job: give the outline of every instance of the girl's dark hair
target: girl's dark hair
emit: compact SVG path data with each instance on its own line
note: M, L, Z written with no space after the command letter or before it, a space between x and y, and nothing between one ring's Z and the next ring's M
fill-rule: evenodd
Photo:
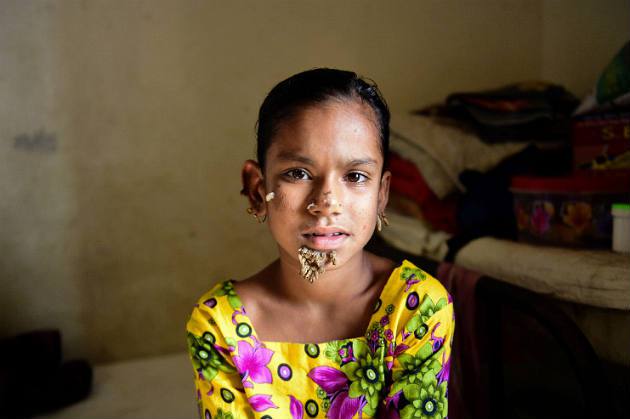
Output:
M267 152L274 136L283 122L288 120L307 107L334 99L339 100L359 100L369 105L374 112L380 133L380 147L384 160L384 168L387 167L387 157L389 149L389 129L390 113L386 103L375 83L366 81L353 72L326 68L318 68L296 74L277 84L269 93L260 107L257 125L257 159L264 172Z

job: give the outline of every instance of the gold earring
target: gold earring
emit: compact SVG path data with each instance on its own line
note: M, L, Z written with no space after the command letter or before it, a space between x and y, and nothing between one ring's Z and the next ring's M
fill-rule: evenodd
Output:
M382 214L377 214L377 231L382 231L382 225L388 226L389 224L389 222L384 212L380 213Z
M266 221L267 217L267 215L266 214L263 218L259 218L259 216L257 212L251 207L250 207L246 209L247 213L251 215L256 219L258 223L263 223Z
M383 224L386 226L389 226L389 222L386 215L384 211L381 214Z

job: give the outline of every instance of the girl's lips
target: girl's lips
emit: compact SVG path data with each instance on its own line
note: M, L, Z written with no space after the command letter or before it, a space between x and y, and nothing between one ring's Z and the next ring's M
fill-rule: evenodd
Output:
M332 250L340 247L343 242L348 238L348 234L332 235L320 235L306 234L302 236L308 242L308 246L316 250Z

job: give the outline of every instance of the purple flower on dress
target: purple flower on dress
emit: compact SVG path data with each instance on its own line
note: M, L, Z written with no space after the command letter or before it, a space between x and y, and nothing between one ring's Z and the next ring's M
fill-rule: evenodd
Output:
M391 396L387 396L384 401L385 405L385 412L383 417L387 419L400 419L398 406L399 405L400 397L404 391L400 390Z
M250 396L248 400L253 409L257 412L261 412L271 408L278 408L278 406L274 404L271 400L271 395L263 394L257 394L257 395Z
M414 291L408 295L406 302L406 307L410 310L415 310L418 306L420 301L419 298L418 293Z
M234 309L234 310L231 317L232 317L232 323L237 326L238 322L235 316L239 315L246 316L246 312L244 307L242 306L241 305L240 309Z
M214 308L217 304L217 302L216 298L211 298L207 300L203 302L203 304L210 308Z
M303 406L301 402L297 399L294 396L290 395L290 412L293 419L302 419L303 417Z
M440 349L441 348L445 338L441 338L434 335L436 329L440 326L441 322L437 322L435 326L433 328L431 332L431 341L433 341L433 350L434 352Z
M222 347L220 345L214 344L213 347L219 352L227 356L230 356L230 350Z
M390 329L386 329L384 333L387 340L392 340L394 336L393 331Z
M364 406L366 402L363 397L353 398L349 397L348 393L349 389L349 381L347 377L343 372L331 367L326 366L314 367L307 376L320 386L327 394L331 401L327 416L329 419L351 419Z
M442 354L442 367L441 369L436 376L438 380L438 384L440 384L445 381L448 382L449 378L450 368L450 363L451 359L450 358L445 361L446 354L446 350Z
M343 372L331 367L326 366L314 367L308 374L309 379L310 378L322 388L326 393L331 394L343 389L348 384L348 380L346 376Z
M388 315L384 315L380 320L380 325L384 327L385 326L389 324L389 317Z
M415 274L412 274L406 281L405 293L406 292L408 292L412 285L419 283L420 281Z
M271 372L267 366L269 363L274 353L273 351L264 347L257 342L255 348L248 342L241 339L238 343L238 355L233 357L234 363L238 372L241 374L243 383L245 387L254 387L247 379L251 379L252 382L259 383L272 383L272 377Z
M356 359L353 354L353 349L352 342L348 342L347 344L342 346L339 350L338 353L341 359L341 361L340 365L342 366L350 362L355 361L356 361Z
M387 352L388 356L392 356L394 358L398 357L400 355L406 351L409 347L408 345L402 344L396 345L395 342L390 342L390 344L388 348L387 347ZM391 370L393 366L393 361L388 361L387 360L386 365L389 370Z
M332 399L329 410L327 414L329 419L352 419L357 412L361 411L367 402L364 397L354 398L350 398L347 391L338 393L338 395Z

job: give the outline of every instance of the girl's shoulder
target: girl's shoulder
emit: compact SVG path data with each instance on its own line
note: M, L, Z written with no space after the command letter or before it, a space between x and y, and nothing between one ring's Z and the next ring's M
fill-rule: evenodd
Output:
M192 312L188 320L187 325L188 331L197 335L201 335L208 331L212 331L219 332L223 325L231 323L233 312L242 309L242 304L234 288L234 280L228 279L217 283L200 297L194 305Z
M419 310L430 307L432 311L441 309L452 303L452 298L442 284L435 278L408 260L404 260L400 265L393 270L389 279L381 295L381 299L378 303L389 306L389 312L395 310L401 315L413 316Z
M242 305L234 287L234 280L228 279L217 283L200 297L197 302L196 306L211 308L218 306L220 300L226 300L229 305L235 308L241 307Z

